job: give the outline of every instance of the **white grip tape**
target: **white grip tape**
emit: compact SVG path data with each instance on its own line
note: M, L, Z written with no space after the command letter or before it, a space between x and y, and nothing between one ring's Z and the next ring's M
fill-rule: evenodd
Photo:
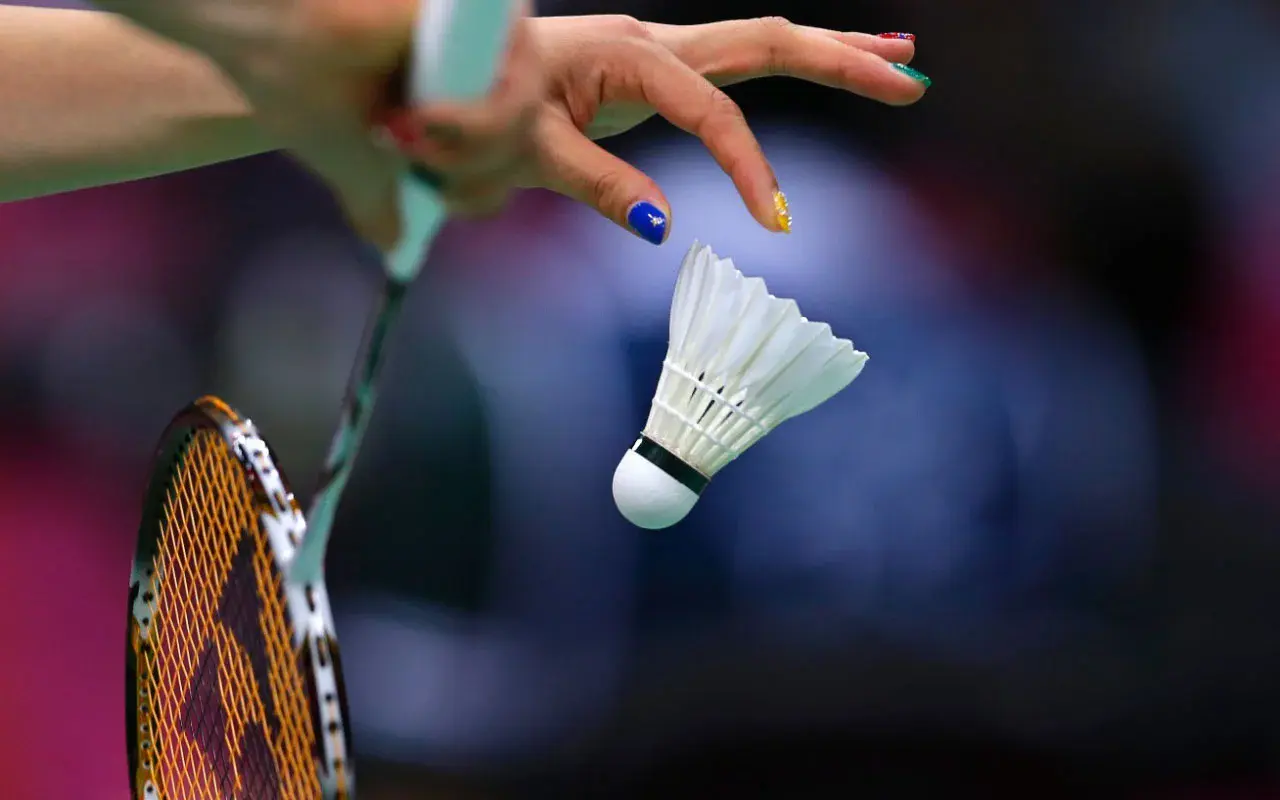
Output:
M505 53L512 24L515 18L515 0L426 0L416 28L408 85L409 99L416 103L444 100L469 100L484 96L493 85Z
M493 85L507 47L517 0L425 0L416 25L408 75L408 100L415 104L441 100L460 101L482 98ZM427 248L445 221L446 209L437 193L419 180L406 176L401 179L402 212L404 216L401 242L387 258L389 276L404 283L416 277Z

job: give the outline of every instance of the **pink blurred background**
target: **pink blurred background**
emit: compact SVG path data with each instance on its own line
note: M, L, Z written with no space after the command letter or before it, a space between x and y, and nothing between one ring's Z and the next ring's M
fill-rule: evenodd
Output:
M1261 0L937 4L888 0L843 6L648 2L543 2L544 13L616 12L676 23L784 11L796 21L845 29L915 31L934 89L920 107L897 111L778 81L737 90L795 206L797 234L782 240L756 230L707 154L656 123L617 143L663 185L675 208L673 242L655 250L557 197L530 192L499 220L452 227L417 291L331 562L361 750L373 797L443 796L481 785L502 796L663 796L692 787L805 797L834 788L868 797L969 786L994 797L1280 798L1275 775L1280 696L1280 421L1280 196L1280 13ZM166 179L0 206L0 444L0 633L0 754L13 798L123 800L126 791L122 695L126 576L151 446L170 415L197 394L217 392L254 416L308 492L377 280L375 265L313 184L282 158L267 157ZM639 429L665 345L665 310L682 251L696 235L873 355L866 375L832 403L781 430L724 473L688 522L660 536L640 535L617 518L607 488L613 465ZM1207 57L1205 42L1231 42L1229 55Z

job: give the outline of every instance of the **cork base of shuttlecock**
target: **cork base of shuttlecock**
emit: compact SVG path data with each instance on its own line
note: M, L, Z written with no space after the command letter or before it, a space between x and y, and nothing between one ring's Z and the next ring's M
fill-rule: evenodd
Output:
M612 487L615 503L620 512L629 522L643 529L656 530L671 527L683 519L696 504L708 480L652 440L642 437L635 446L624 454L614 473Z

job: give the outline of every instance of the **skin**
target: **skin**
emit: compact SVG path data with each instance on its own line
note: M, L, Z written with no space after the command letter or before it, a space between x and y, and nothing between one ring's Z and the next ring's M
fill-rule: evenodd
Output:
M370 131L383 124L399 98L389 98L390 77L404 65L421 0L97 0L100 8L126 15L139 24L207 55L235 82L255 110L259 124L279 147L289 151L330 185L357 231L386 250L400 238L396 180L405 159ZM522 24L516 26L507 60L511 78L504 89L467 108L485 126L464 132L469 138L485 140L485 157L502 157L502 150L525 149L529 138L527 120L542 100L544 75L539 56ZM517 19L531 11L526 4Z
M466 211L486 212L499 208L512 186L548 188L592 206L625 229L627 212L638 201L650 201L671 215L670 205L654 181L593 142L628 130L656 115L700 138L731 179L758 223L775 232L783 230L773 201L780 184L740 109L720 88L745 81L774 76L801 79L892 105L910 105L923 97L927 86L891 66L914 59L914 41L798 26L780 18L731 21L694 26L675 26L641 22L627 16L595 16L527 19L547 74L547 87L528 149L512 154L487 136L501 137L500 128L484 118L482 110L440 107L408 113L397 125L422 131L416 141L411 130L399 138L410 156L452 175L458 204ZM424 131L428 126L454 131L452 143Z
M892 105L915 103L927 87L891 66L914 58L914 42L804 27L776 18L675 27L621 16L519 18L499 86L480 103L407 109L389 101L388 78L403 62L417 0L107 0L153 30L152 34L108 14L0 6L0 76L22 76L21 80L0 80L0 99L8 120L0 129L0 201L180 170L274 149L288 149L330 183L360 234L387 248L399 238L394 177L412 159L443 175L451 211L466 216L497 211L516 187L545 187L586 203L625 228L627 209L642 199L670 212L670 204L650 178L595 144L657 115L700 138L736 186L754 217L769 230L781 230L772 197L779 183L740 110L720 87L773 75L799 78Z
M112 15L66 10L0 6L0 76L13 76L14 80L0 80L0 108L5 108L4 123L0 125L0 202L139 178L196 167L270 150L273 144L254 120L250 107L239 91L205 58L145 32Z
M670 206L659 187L640 171L596 145L594 141L624 132L657 114L700 139L733 182L754 218L770 231L782 231L773 197L780 184L742 113L720 87L771 76L805 80L895 106L911 105L922 98L927 87L891 66L913 60L915 42L799 26L780 18L729 21L695 26L675 26L639 22L629 17L595 17L531 20L541 34L551 87L536 135L532 185L548 187L594 207L624 228L627 210L637 201L648 200L671 214Z

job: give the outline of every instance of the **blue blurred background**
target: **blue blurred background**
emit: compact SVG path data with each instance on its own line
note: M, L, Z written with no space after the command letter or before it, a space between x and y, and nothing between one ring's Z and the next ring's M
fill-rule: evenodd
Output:
M1280 796L1280 424L1280 10L1268 0L1100 0L787 2L541 2L544 13L615 12L671 23L773 14L835 29L914 31L933 89L920 105L903 111L778 79L734 88L791 198L797 232L782 238L759 231L718 169L696 142L654 122L615 143L662 184L675 209L672 242L656 250L554 195L527 192L500 220L452 226L417 289L330 560L367 797L667 797L694 791L783 798L908 796L910 792L968 791L972 796L1215 798ZM308 493L378 281L377 267L311 180L274 155L181 176L0 207L0 641L0 766L13 798L119 800L127 796L121 694L125 584L150 449L171 413L198 394L216 392L253 416ZM628 528L611 505L612 467L641 427L665 347L666 314L679 258L697 236L873 355L865 375L830 403L782 428L720 475L686 523L657 535Z

